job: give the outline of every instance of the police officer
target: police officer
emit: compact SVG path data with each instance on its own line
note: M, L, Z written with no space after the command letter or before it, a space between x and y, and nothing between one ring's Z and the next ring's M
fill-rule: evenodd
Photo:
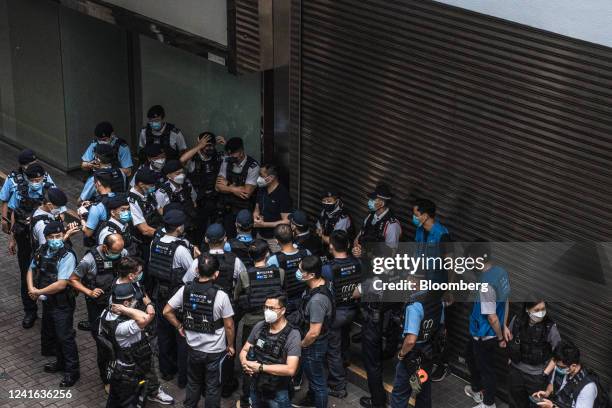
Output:
M215 147L217 138L212 132L203 132L198 137L198 144L191 149L186 151L180 158L181 163L186 167L189 179L197 194L196 204L198 209L195 221L197 228L194 232L194 242L200 243L206 229L210 224L221 221L222 213L220 206L218 193L215 188L216 180L223 159L222 155L218 153ZM220 141L224 142L223 138L219 137Z
M108 199L116 194L111 190L112 180L112 175L104 171L94 171L94 184L97 194L96 199L92 202L83 202L79 209L79 213L83 217L81 221L84 238L84 245L90 247L96 245L96 237L100 224L104 221L108 220L109 214L109 210L107 209Z
M118 276L113 287L124 284L129 284L133 286L135 292L136 308L150 315L153 320L155 317L155 307L142 285L144 272L142 262L140 259L128 256L121 258L118 267ZM159 369L157 359L151 358L146 370L144 370L144 377L146 380L146 394L149 401L157 402L164 405L168 405L173 403L174 399L163 390L160 384L158 373ZM154 321L142 331L142 334L150 344L151 348L155 353L157 347L156 328Z
M128 186L128 179L123 170L113 166L112 162L114 152L112 147L107 144L100 144L95 151L95 160L97 164L95 171L99 173L104 172L109 174L111 178L111 191L115 193L126 193ZM79 198L80 202L91 200L96 194L96 189L94 183L94 178L92 174L86 181Z
M78 291L85 295L88 317L89 327L95 328L97 320L104 309L108 306L111 293L111 288L118 273L118 266L121 258L128 255L124 247L123 237L117 232L106 236L103 244L89 250L80 261L70 279L72 286ZM98 368L100 377L104 385L108 384L106 372L109 361L98 339L98 332L94 329L90 333L96 343Z
M119 194L109 198L107 206L110 216L108 221L104 221L100 225L98 236L98 245L102 245L106 237L111 234L119 234L122 236L124 243L124 249L130 254L134 254L133 244L132 240L131 221L132 220L129 203L125 194Z
M12 211L11 218L11 234L9 238L9 254L17 254L18 262L21 274L21 296L25 314L22 323L22 327L27 329L32 327L37 317L37 307L36 302L32 301L27 294L26 275L32 254L31 237L31 218L35 209L40 206L46 193L53 185L45 181L45 172L40 164L35 163L28 166L24 173L25 178L20 179L9 199L8 208Z
M470 341L467 349L466 360L470 373L471 383L464 388L465 393L475 401L480 408L495 407L496 381L495 356L497 348L507 348L507 336L506 332L508 313L508 300L510 293L510 286L507 272L500 266L494 265L489 244L485 242L477 242L470 245L465 252L466 257L485 259L484 266L480 271L479 284L487 283L487 292L479 291L477 298L473 305L469 320Z
M136 175L145 168L154 174L156 182L153 184L160 185L167 180L161 172L166 161L165 153L160 144L152 144L147 146L143 149L143 153L147 160L139 166L130 182L130 186L133 187L136 182Z
M32 247L34 251L41 245L47 242L44 234L44 227L51 221L62 221L61 216L67 209L66 208L67 198L64 192L57 188L53 188L48 189L41 205L36 209L32 215L30 224L32 230L31 234L32 240ZM76 232L74 229L67 231L72 235L80 230L76 225Z
M324 265L322 271L322 276L331 283L336 308L336 312L330 329L327 359L329 371L329 377L328 381L330 388L329 395L339 398L347 397L346 385L347 385L345 364L348 365L348 351L350 347L350 329L358 311L358 304L353 295L356 288L363 279L360 261L349 254L350 240L345 230L334 230L329 237L330 252L332 256L331 261Z
M154 314L150 314L137 309L136 289L129 282L114 286L111 298L111 306L104 310L100 318L100 338L108 341L113 357L112 371L110 377L110 388L106 408L142 407L146 404L144 400L147 389L146 374L151 368L152 350L144 331L154 319Z
M298 279L306 281L307 289L302 300L301 309L302 321L300 326L302 335L302 368L309 381L309 389L307 395L300 402L291 404L295 407L309 407L326 408L328 399L327 377L325 367L326 354L328 350L329 329L334 315L334 302L333 295L328 287L328 283L322 276L322 264L320 258L316 256L307 256L302 261L297 272Z
M274 227L280 224L289 224L288 216L292 209L291 199L288 190L278 181L279 171L278 166L268 163L261 166L260 171L260 175L257 180L258 187L255 208L253 214L255 223L259 236L267 240L273 253L278 251L277 244L273 239Z
M225 250L236 254L247 268L253 266L253 262L248 253L248 249L253 240L252 230L254 221L251 211L247 209L244 209L239 211L236 217L236 222L235 224L237 233L236 237L229 239L226 244Z
M73 251L65 247L63 239L64 233L63 223L56 221L51 221L45 227L44 232L47 242L39 247L32 260L27 276L27 286L29 295L33 302L39 299L43 301L43 313L41 331L41 344L44 352L51 352L50 346L55 346L56 361L45 365L43 371L51 373L63 371L64 375L59 387L71 387L79 380L79 360L73 325L73 317L75 305L75 299L68 282L71 273L76 265L76 257Z
M235 222L237 214L241 209L252 209L252 202L251 198L256 188L260 170L257 161L245 153L242 138L235 137L228 140L225 146L226 157L220 167L215 188L221 195L221 200L224 210L224 227L229 237L232 238L236 235L235 226Z
M546 389L549 376L555 368L555 363L552 358L554 350L562 340L556 325L547 312L546 303L540 299L535 301L525 302L522 306L521 313L510 320L509 329L510 333L508 346L511 363L508 379L508 388L511 399L510 407L515 408L527 408L531 406L529 396L538 391Z
M297 210L289 215L290 224L292 228L294 237L294 242L298 248L307 249L313 255L321 257L323 262L327 262L327 255L320 237L311 231L308 215L303 210Z
M8 234L10 233L10 224L11 226L10 215L8 212L8 203L20 184L27 183L27 178L25 174L27 167L38 162L36 155L31 149L24 149L18 156L19 167L8 175L0 191L0 200L2 207L2 231ZM43 183L47 183L53 186L55 185L51 177L47 172L43 179Z
M312 253L306 249L300 248L296 248L293 243L293 233L289 224L279 224L274 231L274 236L280 246L280 251L269 257L268 264L278 266L285 271L285 289L287 296L287 305L286 316L289 318L290 322L294 322L293 317L293 313L298 311L303 292L306 288L305 282L301 281L296 278L296 272L302 259Z
M336 230L342 230L347 232L350 239L352 239L354 234L352 221L350 216L345 210L339 193L333 189L328 189L323 192L321 199L322 205L322 209L319 215L316 226L316 232L322 240L325 245L329 245L329 239L332 232Z
M397 355L398 359L391 401L391 408L404 408L408 405L420 408L431 408L431 381L420 382L418 370L422 369L430 375L432 367L433 348L432 343L439 330L443 312L442 302L438 293L422 291L412 294L405 310L404 339L400 350Z
M165 109L160 105L155 105L150 107L147 113L148 124L141 130L139 141L139 147L141 151L147 146L154 144L159 144L163 149L168 160L177 160L187 147L182 132L173 124L165 122Z
M183 211L187 217L186 225L185 225L188 236L188 238L195 243L193 235L195 225L194 221L196 217L196 204L197 194L190 182L186 177L184 170L181 164L178 160L168 160L164 166L162 172L167 179L167 181L160 185L155 192L158 212L163 215L164 207L170 203L177 203L181 205Z
M173 327L163 316L163 305L172 297L182 284L182 280L185 273L191 266L194 260L186 242L181 238L185 231L186 216L181 210L168 210L163 217L165 232L163 236L153 239L151 245L148 272L154 282L152 297L156 306L160 372L164 380L172 380L178 371L178 385L183 388L187 383L185 342L183 337L178 335Z
M86 171L91 171L97 169L100 163L95 160L97 154L101 154L100 147L106 145L112 148L109 162L113 168L120 168L126 177L130 175L133 164L130 149L126 141L120 138L116 137L112 125L108 122L99 122L94 129L95 138L90 144L82 156L81 168Z
M288 389L291 377L297 372L301 350L301 339L299 331L290 324L285 317L287 302L286 296L281 293L268 295L264 305L265 320L256 324L251 332L240 353L240 361L245 374L253 377L250 398L251 408L261 408L271 406L282 408L287 408L291 406Z
M177 291L168 302L164 309L164 315L171 326L176 328L181 337L186 337L188 348L188 382L184 407L196 408L201 395L205 395L205 407L220 408L220 377L219 373L221 361L224 356L231 357L235 355L234 343L235 339L235 328L233 318L234 313L229 297L220 287L214 284L219 274L219 265L217 259L209 254L201 254L198 260L198 278L188 283ZM176 314L177 310L181 310L182 318L178 320Z
M269 294L281 291L284 285L285 271L275 266L267 266L267 259L270 255L269 247L265 240L261 239L256 239L251 245L249 249L249 254L254 262L254 266L240 273L235 289L234 298L240 309L244 314L242 319L243 323L242 345L246 341L255 324L264 319L264 315L263 306L266 298ZM249 406L250 386L250 378L247 376L243 376L242 392L240 401L242 406Z
M391 307L378 302L364 302L363 312L364 323L362 327L362 349L370 396L360 398L360 405L366 408L386 406L386 394L383 386L382 375L383 345L383 323L386 314L390 313ZM390 189L384 184L378 184L374 191L368 194L368 206L369 214L365 219L360 231L355 239L352 251L353 255L359 258L367 258L363 246L368 243L386 243L382 252L387 253L397 248L401 231L400 223L393 215L388 205L392 197Z
M141 169L134 176L135 184L130 190L128 194L128 200L132 222L132 237L136 246L136 254L148 263L150 243L157 229L161 226L162 218L156 208L157 204L154 196L156 179L154 173L148 169Z

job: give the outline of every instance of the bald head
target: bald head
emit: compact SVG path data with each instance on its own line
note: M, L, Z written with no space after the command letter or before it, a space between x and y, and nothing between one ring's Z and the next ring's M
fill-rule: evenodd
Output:
M121 234L114 233L116 234L110 234L106 236L103 242L103 246L104 246L106 250L105 252L120 253L124 248L124 240Z

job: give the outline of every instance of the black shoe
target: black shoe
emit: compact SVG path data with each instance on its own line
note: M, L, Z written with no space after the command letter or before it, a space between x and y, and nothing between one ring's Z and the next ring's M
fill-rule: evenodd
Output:
M44 365L44 369L43 367L44 372L51 373L56 373L62 371L63 371L64 367L60 366L57 361L56 361Z
M347 397L348 393L346 389L337 390L335 389L330 388L328 391L328 395L339 399L343 399Z
M222 398L226 398L230 397L237 388L238 388L239 384L238 380L234 378L232 382L228 385L227 386L223 386L221 394Z
M63 380L60 382L59 387L62 388L66 388L71 387L79 380L80 376L79 374L65 374Z
M54 357L56 356L56 352L53 350L43 350L42 352L41 350L41 355L45 357Z
M90 331L90 323L88 320L78 321L77 327L79 330L86 331Z
M161 372L161 378L166 381L170 381L173 380L176 374L171 374Z
M186 382L177 382L177 385L179 389L185 389L187 384Z
M372 403L372 399L371 397L367 397L363 396L365 397L361 397L359 401L360 405L365 408L384 408L386 404L380 405L375 405Z
M435 368L430 376L430 380L434 382L438 382L443 380L450 372L450 370L448 364L443 364L435 367Z
M316 407L314 399L312 397L307 395L307 396L303 398L303 399L296 403L291 402L292 407L299 408L305 408Z
M25 329L29 329L33 327L35 322L37 318L37 314L35 313L26 313L22 321L22 327Z
M362 333L360 332L357 333L351 336L351 342L356 343L361 343Z

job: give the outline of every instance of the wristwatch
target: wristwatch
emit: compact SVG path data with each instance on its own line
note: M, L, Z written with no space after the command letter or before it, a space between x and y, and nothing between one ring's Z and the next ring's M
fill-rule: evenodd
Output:
M259 373L263 373L263 364L264 363L260 364L258 372L259 370Z

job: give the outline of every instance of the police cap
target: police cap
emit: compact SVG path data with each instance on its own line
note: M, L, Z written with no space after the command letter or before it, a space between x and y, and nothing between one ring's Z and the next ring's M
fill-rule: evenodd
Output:
M115 285L112 295L113 299L113 303L123 303L123 301L131 299L135 296L135 291L134 287L132 283L123 283Z
M226 234L224 228L221 224L217 223L213 223L207 228L206 233L206 238L210 240L211 241L218 241L222 239Z
M42 177L45 175L45 171L43 167L39 164L37 163L35 163L31 165L24 171L26 175L29 179Z
M46 224L42 233L46 236L57 233L64 232L64 226L62 222L58 221L50 221L50 222Z
M163 220L165 224L173 226L177 226L184 225L186 221L186 216L184 212L176 209L173 209L169 211L164 211Z
M291 222L299 227L304 227L308 225L309 223L308 216L304 211L300 210L296 210L296 211L289 215L289 219Z
M371 199L379 198L385 200L390 200L393 196L392 192L391 191L387 185L382 183L377 185L373 192L368 193L368 197Z
M50 188L47 192L47 197L48 201L52 203L55 206L61 207L66 205L67 203L67 197L65 193L61 190L58 188L53 187L55 188Z
M253 226L254 222L253 216L250 210L247 209L243 209L238 212L236 219L236 222L240 227L245 228L249 228Z
M129 204L128 203L127 198L125 194L116 194L115 196L109 197L107 203L107 207L112 210Z
M36 160L37 159L36 155L33 150L29 149L24 149L26 150L21 151L19 155L18 156L18 161L20 165L26 165Z

